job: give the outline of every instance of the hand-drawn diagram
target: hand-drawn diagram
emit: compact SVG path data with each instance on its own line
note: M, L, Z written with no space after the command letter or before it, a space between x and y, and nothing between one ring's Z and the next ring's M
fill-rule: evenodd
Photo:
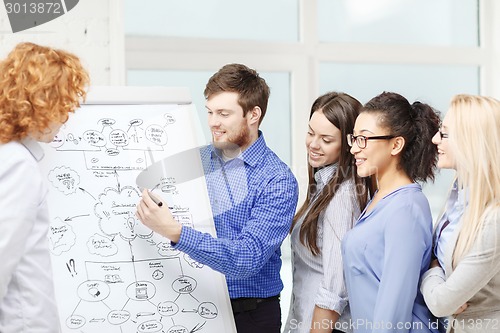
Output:
M47 149L42 166L46 171L50 187L48 201L52 221L48 236L48 242L52 254L55 285L63 332L141 332L187 333L198 332L231 332L234 325L223 276L173 248L169 240L153 232L135 217L136 207L142 192L135 184L136 175L157 160L197 146L196 140L188 135L194 112L192 105L84 105L71 118ZM180 183L174 175L166 175L157 181L154 193L168 204L175 218L182 224L214 234L213 224L207 225L211 215L203 177ZM202 166L188 165L193 168Z

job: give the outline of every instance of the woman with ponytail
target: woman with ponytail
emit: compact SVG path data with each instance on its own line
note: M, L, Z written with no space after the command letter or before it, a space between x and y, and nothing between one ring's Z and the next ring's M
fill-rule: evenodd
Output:
M370 100L362 109L355 123L353 134L347 137L355 160L358 176L363 177L373 176L376 180L378 189L351 231L345 235L342 246L345 274L354 332L438 332L418 288L421 275L426 271L430 264L432 243L432 219L428 201L417 182L421 182L434 179L434 171L437 160L437 148L429 143L439 128L439 116L429 105L419 102L409 103L407 99L397 93L385 92Z
M346 232L351 229L359 214L366 204L367 198L367 187L364 180L356 175L353 156L349 152L347 134L351 132L362 104L346 93L331 92L317 98L311 109L306 140L308 159L309 184L306 199L294 218L291 233L293 276L293 293L289 316L284 332L304 333L335 332L351 332L349 308L343 274L341 250L341 241Z
M453 316L448 322L448 330L452 332L498 332L500 328L500 295L498 291L500 284L500 144L500 101L489 97L469 95L457 95L452 99L450 108L443 121L442 127L433 138L433 143L437 146L439 153L438 167L457 170L457 179L449 196L447 208L438 222L435 234L435 252L437 259L432 262L431 268L423 277L421 288L425 301L433 314L439 317Z

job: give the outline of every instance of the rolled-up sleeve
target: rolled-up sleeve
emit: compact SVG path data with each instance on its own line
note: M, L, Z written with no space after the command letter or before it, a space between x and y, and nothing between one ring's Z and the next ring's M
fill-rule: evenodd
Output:
M281 245L282 241L288 234L295 210L297 199L297 184L294 178L286 175L274 179L267 184L252 208L249 218L241 232L236 239L222 238L216 238L208 234L183 226L179 242L173 247L188 254L194 259L209 266L213 269L231 277L243 278L252 276L259 272L270 257Z
M318 307L335 311L341 316L348 302L348 297L343 272L343 265L341 249L341 243L344 236L352 227L360 212L359 206L356 199L355 190L351 182L344 182L339 188L337 192L329 204L323 215L319 216L323 219L323 241L322 252L323 276L315 299L315 303Z

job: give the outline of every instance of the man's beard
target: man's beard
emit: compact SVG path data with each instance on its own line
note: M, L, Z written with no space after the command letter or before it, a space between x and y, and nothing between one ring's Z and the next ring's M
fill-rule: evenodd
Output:
M241 130L235 135L227 135L227 141L221 142L217 142L213 141L214 147L223 150L237 150L248 145L250 141L249 129L246 125L241 127Z

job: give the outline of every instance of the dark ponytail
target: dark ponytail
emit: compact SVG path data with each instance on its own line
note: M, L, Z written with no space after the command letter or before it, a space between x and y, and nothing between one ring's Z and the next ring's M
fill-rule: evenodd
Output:
M439 129L440 120L439 113L427 104L416 101L411 105L406 98L396 93L390 92L385 92L373 98L362 108L361 112L372 112L380 114L379 120L380 126L387 128L390 134L396 136L402 136L405 140L405 145L401 154L400 165L410 178L414 181L421 181L434 180L437 161L437 148L432 142L432 138Z
M407 147L402 156L401 162L405 170L411 170L410 178L416 181L434 180L435 176L435 170L438 158L436 145L432 144L432 138L439 129L440 122L440 118L437 112L432 109L429 105L416 101L411 106L411 113L414 127L416 134L416 139Z

